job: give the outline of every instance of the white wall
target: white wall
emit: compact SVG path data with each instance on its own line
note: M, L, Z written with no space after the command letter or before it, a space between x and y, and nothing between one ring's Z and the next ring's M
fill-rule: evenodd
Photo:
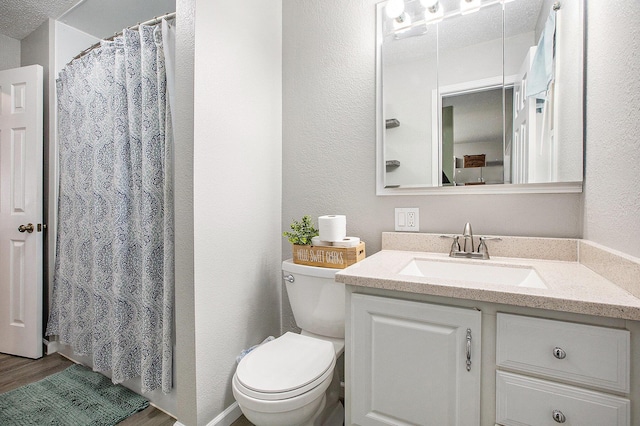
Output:
M99 41L99 38L84 32L61 22L55 21L55 59L54 78L57 78L58 74L65 66L69 62L77 55L85 49Z
M4 70L9 69L20 67L21 55L21 51L20 40L14 39L10 37L0 34L0 70Z
M278 334L280 326L279 286L281 282L280 261L281 184L282 178L281 122L282 66L281 58L282 12L280 0L249 0L242 2L231 0L178 1L178 62L190 60L188 51L194 52L193 85L189 87L189 64L182 64L178 72L178 94L182 88L193 93L193 140L189 141L189 95L179 95L177 100L188 113L179 112L177 128L188 131L186 135L180 134L177 141L176 188L177 200L176 236L193 229L193 242L186 236L178 236L177 247L193 251L192 277L189 257L179 254L177 260L177 311L179 408L178 419L182 424L206 424L234 402L230 384L236 365L235 358L241 350L261 341L267 336ZM189 167L188 148L178 145L193 143L192 214L189 207L189 178L179 167ZM190 17L183 12L195 14L193 28L182 28L184 18L188 27Z
M176 349L175 358L178 406L176 416L183 425L196 425L198 417L196 396L197 390L196 373L195 305L194 270L194 190L194 84L195 0L178 0L176 4L176 89L176 104L180 106L175 112L174 119L175 127L174 131L175 181L174 201L175 207L175 284Z
M640 258L640 155L640 64L640 3L636 0L622 0L613 6L597 0L588 0L588 8L587 89L587 119L586 134L587 138L584 197L584 224L583 233L585 238Z
M49 87L46 81L47 72L49 65L49 26L54 21L46 20L45 22L20 41L20 53L21 55L20 66L26 66L36 64L43 66L45 79L45 87Z

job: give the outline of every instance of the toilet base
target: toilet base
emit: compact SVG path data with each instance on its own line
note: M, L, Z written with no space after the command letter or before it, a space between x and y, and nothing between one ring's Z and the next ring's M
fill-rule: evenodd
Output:
M344 408L341 402L339 400L330 412L326 413L328 414L326 418L322 424L316 424L313 426L344 426L344 421L345 415ZM330 406L326 408L331 408Z
M324 393L313 403L294 411L286 413L277 413L277 415L269 413L257 412L245 407L240 406L245 417L253 424L257 426L322 426L313 420L321 417L320 413L324 410L326 403L326 396ZM307 419L307 420L301 423L302 419Z
M334 369L332 381L325 393L326 397L325 405L319 414L314 419L313 426L342 426L344 423L344 408L342 404L339 400L340 388L340 381L337 369Z

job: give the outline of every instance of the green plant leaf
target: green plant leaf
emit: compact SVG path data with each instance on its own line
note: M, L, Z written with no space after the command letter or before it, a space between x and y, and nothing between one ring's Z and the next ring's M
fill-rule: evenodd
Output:
M308 214L302 217L300 222L293 220L290 226L292 232L283 231L283 236L288 238L288 241L293 244L300 245L311 245L312 237L320 235L314 225L312 219Z

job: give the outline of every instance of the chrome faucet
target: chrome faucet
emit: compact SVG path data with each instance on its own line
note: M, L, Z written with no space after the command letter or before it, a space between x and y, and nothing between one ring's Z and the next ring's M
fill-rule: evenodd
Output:
M441 238L449 238L453 239L449 255L451 257L456 257L476 259L489 259L489 252L485 241L490 240L501 240L501 238L495 237L487 237L483 236L479 238L479 243L476 251L474 247L473 233L470 223L466 223L462 234L463 242L462 250L459 241L461 236L457 235L441 235Z
M462 236L464 240L463 247L463 252L466 253L472 253L474 252L474 248L473 235L471 225L470 223L466 223L463 232Z

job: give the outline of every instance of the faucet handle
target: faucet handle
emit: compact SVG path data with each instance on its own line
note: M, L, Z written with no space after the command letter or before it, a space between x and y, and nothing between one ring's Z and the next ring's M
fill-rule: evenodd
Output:
M479 237L480 241L495 240L501 241L503 239L500 237L496 237L483 236Z
M479 238L480 242L478 246L477 252L482 254L483 255L483 259L489 259L489 255L487 246L485 242L485 241L490 240L496 240L500 241L503 240L499 237L488 237L482 236Z
M449 238L453 240L450 251L450 255L455 252L459 252L460 250L459 237L458 235L440 235L440 238Z

